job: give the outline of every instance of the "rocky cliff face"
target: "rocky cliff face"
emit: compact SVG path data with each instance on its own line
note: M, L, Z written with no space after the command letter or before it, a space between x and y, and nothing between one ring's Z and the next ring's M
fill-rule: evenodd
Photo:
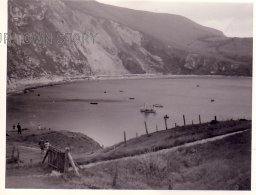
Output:
M51 80L56 77L67 78L80 76L101 75L139 74L150 73L177 74L199 74L252 75L252 39L227 38L219 31L201 26L180 16L165 15L141 12L104 5L96 2L88 2L49 0L9 0L9 9L8 32L10 40L8 46L8 86L26 80L34 80L42 78ZM164 32L163 26L158 26L158 21L162 21L163 25L167 27L168 34ZM182 31L185 23L187 32ZM152 24L144 18L151 18Z

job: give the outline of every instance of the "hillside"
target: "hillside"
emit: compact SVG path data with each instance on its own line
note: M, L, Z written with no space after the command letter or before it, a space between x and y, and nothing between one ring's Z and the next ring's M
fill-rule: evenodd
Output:
M159 14L148 12L138 11L101 4L97 2L80 1L42 0L9 0L8 34L11 38L8 44L8 60L7 64L8 88L15 88L22 83L31 82L49 82L55 80L63 80L75 77L85 77L95 75L111 75L157 73L166 74L198 74L237 75L252 76L252 38L229 38L224 36L222 32L214 29L202 26L184 17L170 14Z
M14 145L18 146L20 145L30 147L34 147L39 149L39 148L38 144L41 138L45 141L48 140L52 146L53 146L63 151L64 151L66 147L70 147L71 151L75 154L80 153L87 154L92 153L96 151L101 149L101 146L95 141L91 138L81 133L77 133L68 131L62 131L48 130L45 129L41 130L23 130L22 135L18 135L16 131L7 131L7 132L9 136L6 137L7 147L8 148Z
M229 121L221 121L215 124L207 123L177 127L170 129L151 133L147 135L146 134L138 137L127 140L127 143L121 142L117 144L98 151L89 155L81 156L76 160L80 164L85 164L116 159L144 154L150 152L156 152L165 149L171 148L185 144L209 138L223 135L248 129L251 129L251 121L243 120L231 120Z
M130 189L193 190L251 190L251 129L248 129L214 139L215 137L199 142L195 141L189 144L158 151L149 151L144 154L110 161L106 161L80 166L79 171L81 177L76 177L72 170L65 176L50 169L40 163L33 164L29 163L23 166L7 166L6 175L6 188L60 188L68 189L73 188L78 189ZM243 125L243 128L249 125L249 121L235 121L232 127L222 129L222 131L226 129L238 131ZM154 137L158 136L164 140L164 138L169 139L167 131L157 132L146 139L150 140ZM126 146L131 148L134 143L138 146L139 142L135 143L133 139ZM142 136L139 141L144 143L143 138ZM219 131L218 128L210 131ZM229 120L225 123L231 125ZM191 130L192 132L196 132L195 129ZM38 150L37 155L40 155ZM193 136L199 135L197 133Z
M127 159L123 159L113 162L108 162L90 167L82 171L82 175L89 175L89 179L83 178L82 182L76 179L70 181L70 186L74 186L74 184L80 184L85 187L117 189L136 189L169 190L250 190L250 181L251 162L250 154L251 141L250 132L243 132L245 133L235 135L219 140L196 145L188 147L182 147L175 150L167 150L163 152L150 153L142 156L134 157ZM93 180L99 182L89 182Z
M64 2L68 5L67 6L75 10L91 15L95 17L99 17L114 21L118 23L123 24L133 29L143 33L151 36L165 44L178 48L182 47L186 48L189 43L200 38L211 37L216 37L225 38L222 32L214 29L202 26L182 16L170 14L165 14L134 10L125 8L117 7L105 4L99 3L95 1L77 1L73 2L68 0Z

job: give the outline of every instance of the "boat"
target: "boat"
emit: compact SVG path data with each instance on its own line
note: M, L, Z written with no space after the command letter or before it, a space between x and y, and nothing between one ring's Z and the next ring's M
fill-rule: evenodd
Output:
M154 104L153 107L163 108L163 105L159 104Z
M90 102L90 104L97 105L99 103L97 102Z
M156 110L152 107L154 106L150 106L150 107L144 105L144 107L140 109L140 112L145 113L156 113Z

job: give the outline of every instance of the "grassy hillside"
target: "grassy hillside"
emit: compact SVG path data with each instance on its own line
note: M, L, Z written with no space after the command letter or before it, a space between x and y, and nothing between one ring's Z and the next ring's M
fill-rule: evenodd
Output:
M20 168L11 168L6 170L6 188L52 188L99 189L128 189L181 190L250 190L251 180L251 130L230 136L223 139L187 147L181 147L175 150L166 150L133 157L120 159L101 163L86 167L79 170L81 177L76 177L71 170L65 177L55 172L51 172L46 166L42 167L42 165L27 166Z
M73 9L98 17L106 18L106 19L114 21L149 35L162 42L170 45L174 47L182 47L187 48L187 44L194 40L205 37L213 37L217 36L224 37L223 33L221 31L200 25L189 19L182 16L172 14L156 13L144 11L140 11L119 7L114 6L100 3L93 1L75 1L77 2L69 1L65 1L66 4Z
M9 136L6 137L7 146L10 146L10 150L12 145L20 145L32 147L36 148L40 149L39 148L38 144L41 138L45 141L48 140L52 146L64 151L66 147L70 147L72 153L91 153L100 149L101 149L101 146L95 141L89 137L81 133L77 133L68 131L60 131L48 130L42 129L44 130L24 130L21 135L18 135L16 131L9 131L7 132Z
M155 70L162 73L181 74L206 74L229 75L252 75L252 38L235 38L225 37L221 31L200 25L182 16L171 14L155 13L151 12L134 10L100 3L93 1L65 1L66 5L75 11L83 12L98 18L102 18L113 21L143 33L142 46L152 54L161 58L164 66L154 67ZM143 73L135 68L134 71L138 73ZM137 63L131 62L132 65Z
M103 154L105 151L106 157L111 158L118 154L113 152L116 148L123 156L131 151L136 152L135 148L148 148L145 154L135 156L108 161L103 161L87 165L79 166L80 177L75 176L72 170L64 175L55 172L48 168L46 164L42 165L40 151L33 148L25 147L20 148L23 153L22 157L30 158L39 157L36 162L24 162L24 166L8 164L6 171L6 188L51 188L114 189L138 189L201 190L250 190L251 186L251 136L250 121L240 121L228 121L219 123L214 125L204 124L197 126L178 127L176 133L171 133L174 129L155 133L145 136L139 137L137 141L133 139L128 141L126 148L121 143L110 148L104 149L101 153L97 153L99 160L103 160ZM202 131L206 131L208 137L249 128L247 130L217 139L197 142L169 149L157 151L148 150L157 143L161 146L166 146L170 147L169 143L173 143L170 138L176 138L180 144L186 142L203 138ZM12 143L31 143L30 133L16 139L12 138ZM73 136L69 136L67 140L72 140L71 145L78 146L78 141L80 134L74 141ZM6 143L10 143L9 137Z
M220 135L247 129L251 129L251 121L238 120L236 121L232 120L228 121L219 122L215 124L206 123L199 125L191 125L180 127L170 129L152 133L128 140L127 143L121 142L111 147L106 148L103 150L77 159L78 164L83 164L101 161L104 160L109 160L116 159L129 156L133 156L150 152L155 152L164 149L169 148L191 142Z
M80 187L89 188L101 188L124 189L156 189L189 190L250 190L251 156L251 132L248 131L241 134L234 135L221 140L193 146L180 148L175 151L169 151L152 153L141 156L109 162L97 165L81 170L82 178L79 182L75 177L70 179L70 186L80 184Z

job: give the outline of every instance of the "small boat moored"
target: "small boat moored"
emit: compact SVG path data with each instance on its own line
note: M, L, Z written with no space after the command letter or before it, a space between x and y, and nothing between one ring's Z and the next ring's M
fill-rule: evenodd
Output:
M163 105L159 104L154 104L153 107L163 108Z
M144 107L140 109L140 112L145 113L156 113L156 111L153 107L153 106L148 107L150 106L145 106L144 104Z

